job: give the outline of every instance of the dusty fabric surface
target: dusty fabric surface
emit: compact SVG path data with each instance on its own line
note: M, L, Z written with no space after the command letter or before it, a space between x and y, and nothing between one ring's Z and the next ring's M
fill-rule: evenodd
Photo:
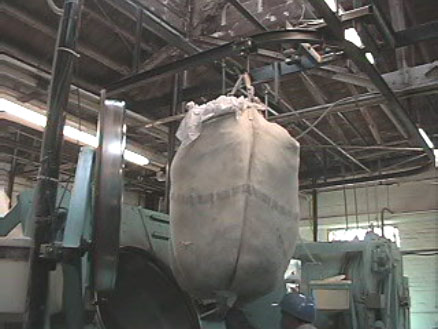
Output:
M221 96L216 99L201 105L196 104L193 102L189 102L186 106L189 110L188 112L182 121L177 131L176 136L181 142L181 146L183 147L189 144L193 141L198 138L201 133L203 122L207 121L219 116L229 113L234 113L238 119L242 112L249 108L257 109L261 110L265 109L265 105L251 102L243 97L225 96Z
M304 324L300 326L296 329L318 329L314 326L313 325L313 324Z
M282 282L284 273L294 251L298 230L298 217L299 213L298 188L299 144L280 126L267 121L255 108L246 108L238 117L233 113L220 116L204 122L199 136L177 152L171 168L171 195L170 214L171 220L172 266L175 275L182 287L195 297L204 299L237 298L242 301L249 301L269 292Z

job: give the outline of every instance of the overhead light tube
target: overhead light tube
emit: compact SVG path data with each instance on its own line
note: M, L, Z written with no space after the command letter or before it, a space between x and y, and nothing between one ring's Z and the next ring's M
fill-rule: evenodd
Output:
M430 138L429 137L426 133L422 128L418 128L418 130L423 139L429 148L434 149L434 145Z
M29 123L29 126L44 128L46 125L47 119L45 115L24 107L5 98L0 98L0 111L3 111L21 120ZM63 131L64 136L73 141L76 141L83 145L87 145L97 149L98 141L96 136L85 132L66 124ZM140 154L127 149L125 149L124 155L124 159L129 162L136 164L140 166L147 166L151 161L146 157Z

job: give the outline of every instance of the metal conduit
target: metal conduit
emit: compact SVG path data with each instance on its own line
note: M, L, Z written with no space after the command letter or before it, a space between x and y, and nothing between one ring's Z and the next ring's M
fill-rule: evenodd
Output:
M65 0L63 15L60 22L53 64L53 73L51 81L47 107L48 107L48 116L47 125L44 132L40 159L41 165L38 175L34 197L32 213L28 235L32 237L29 259L29 275L23 329L46 329L46 319L50 264L47 260L43 260L40 255L42 245L52 241L51 230L51 224L57 215L56 202L60 164L61 147L63 138L62 132L65 120L64 109L67 105L74 63L77 57L75 53L79 27L80 12L80 0Z

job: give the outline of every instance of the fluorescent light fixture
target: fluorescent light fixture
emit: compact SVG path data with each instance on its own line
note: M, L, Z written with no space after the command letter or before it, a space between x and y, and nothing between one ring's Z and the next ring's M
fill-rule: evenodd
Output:
M110 106L112 105L117 106L125 107L126 103L123 101L115 100L111 100L111 99L109 100L105 100L105 105Z
M45 127L47 120L45 116L41 114L23 107L6 99L2 98L0 100L0 110L8 113L22 120L27 121L37 126L41 127Z
M364 46L360 37L356 29L354 28L349 28L344 30L344 37L346 40L351 42L360 48L363 48Z
M435 160L435 168L438 168L438 149L434 149L435 147L432 141L427 134L422 128L418 128L418 130L423 139L427 145L430 149L433 149L433 152Z
M375 64L375 60L373 54L371 52L367 52L365 55L365 56L370 63L374 65Z
M23 121L29 122L31 125L45 128L47 120L46 116L3 98L0 98L0 111L3 111ZM63 132L64 136L83 145L87 145L97 149L98 144L98 140L96 136L85 132L71 126L66 125ZM125 149L124 156L125 160L141 166L144 166L150 163L149 159L138 153ZM116 146L119 147L120 143Z
M324 0L326 3L330 8L333 12L337 12L336 0Z
M125 160L136 164L142 166L148 165L150 163L149 159L137 153L126 149L124 153L124 158Z
M434 148L434 144L433 143L429 137L426 133L422 128L418 128L418 130L423 139L429 148L433 149Z
M354 28L349 28L344 30L344 37L346 40L351 42L359 48L364 48L364 45L356 29ZM370 52L366 52L365 55L366 59L372 64L375 64L375 60L373 54Z
M82 144L91 146L96 149L98 145L98 141L96 136L87 133L79 130L70 126L65 126L63 131L64 135L65 136L69 138Z

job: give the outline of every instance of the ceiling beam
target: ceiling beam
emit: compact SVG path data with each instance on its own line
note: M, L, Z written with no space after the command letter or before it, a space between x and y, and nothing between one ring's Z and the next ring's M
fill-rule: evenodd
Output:
M46 24L36 18L21 10L4 4L3 6L3 10L7 15L12 17L34 29L41 32L55 41L57 34L57 28L48 26ZM93 60L97 61L113 71L115 71L123 75L127 74L131 71L128 67L114 60L109 58L103 54L94 49L79 42L77 49L78 53L82 54Z
M405 1L404 4L406 12L407 15L411 23L411 25L418 26L418 21L415 12L415 8L409 1ZM431 62L432 60L429 50L425 45L425 43L421 41L417 43L418 46L424 61L427 62ZM437 25L436 30L438 30L438 26Z
M137 20L137 9L140 7L143 11L143 26L145 29L150 31L168 43L175 46L188 54L192 55L198 53L201 49L191 43L183 33L173 26L158 16L148 8L140 6L129 0L103 0L117 10L121 12L135 21Z
M314 69L310 71L319 70L319 71L314 72L318 75L335 80L344 82L349 84L349 86L361 86L366 88L370 92L376 90L375 86L371 80L365 77L360 72L350 73L347 68L332 65L328 65L318 69ZM393 114L386 104L381 104L379 105L382 110L388 117L394 125L398 131L404 138L408 138L407 134L400 122ZM403 76L403 80L406 80L406 72L397 71ZM369 115L362 110L361 111L364 115L368 117L367 121L370 121Z
M304 183L300 184L300 191L303 192L307 190L328 188L332 187L349 185L350 184L358 184L370 182L381 182L387 180L403 177L416 175L424 172L428 170L431 166L427 165L422 165L411 168L403 169L391 172L385 173L376 173L372 175L364 175L362 176L354 175L354 177L350 177L346 178L345 176L340 179L332 179L337 177L333 172L331 179L325 182L313 183ZM312 173L307 174L311 177Z
M46 95L47 90L44 87L45 85L38 84L39 78L47 84L50 79L50 74L40 68L34 67L9 56L5 54L0 54L0 65L4 66L0 74L6 76L10 79L16 80L35 88L39 88L43 95ZM81 108L87 110L97 117L100 102L100 98L95 94L85 90L73 84L70 91L69 103L71 107L77 106L77 94L79 91L81 102ZM149 119L137 113L130 110L126 110L127 120L128 126L151 123ZM145 130L144 128L137 131L139 132L148 134L156 138L167 141L167 127L157 127L159 128Z
M366 125L370 131L377 144L380 145L383 143L382 138L377 125L370 113L370 110L366 107L360 107L359 110L367 125ZM352 94L356 96L359 95L359 91L357 89L354 85L348 84L347 86Z
M268 31L268 28L264 25L248 10L238 1L240 0L227 0L227 2L237 9L241 15L247 19L250 23L258 29L262 31Z
M403 4L403 0L388 0L388 5L390 9L390 15L392 26L394 32L406 29L406 23L405 12ZM395 50L397 66L400 69L404 68L408 66L408 60L407 47L403 47Z
M438 68L438 62L421 65L407 69L408 81L401 79L401 73L397 71L384 74L383 77L388 85L395 90L409 90L411 87L413 92L422 92L421 88L417 90L416 86L433 86L427 92L432 94L437 86L436 79ZM198 99L203 96L211 99L218 96L221 92L221 81L217 79L201 86L190 87L186 88L181 91L181 99L184 101L190 101ZM135 103L129 104L131 108L140 113L147 114L149 108L154 108L168 106L170 103L170 93L165 95L140 101ZM273 81L274 77L273 75L252 71L253 83L255 85L262 83ZM280 78L287 78L287 76L297 73L298 68L292 72L286 71L287 65L280 65ZM265 68L271 72L272 64L262 68ZM380 97L379 102L385 103ZM374 102L374 106L380 104ZM376 90L374 86L373 91ZM398 95L405 96L398 93ZM361 74L356 75L361 76Z
M406 130L411 138L413 138L417 144L422 146L425 152L432 161L435 161L433 150L431 150L421 136L417 128L408 115L398 99L394 94L391 89L373 65L366 59L364 51L344 39L344 30L341 22L335 13L332 12L328 5L324 1L318 0L309 0L310 3L314 8L318 14L322 16L332 32L340 41L346 54L355 64L359 69L367 75L381 93L387 102L388 102L390 111Z
M370 169L365 166L359 161L340 146L329 137L317 128L313 126L313 124L304 118L300 118L296 121L302 122L307 128L302 129L295 124L293 124L295 130L297 130L301 136L301 138L309 137L310 130L315 133L326 142L327 142L336 148L336 149L340 154L336 153L332 153L335 157L339 158L339 160L344 162L344 158L349 160L364 170L370 173ZM287 113L297 115L298 111L293 108L281 95L277 95L278 103L285 107ZM275 96L274 92L268 87L267 90L272 96ZM317 140L312 137L314 144L320 144ZM281 107L276 106L273 110L280 110ZM304 130L309 129L309 130L304 136ZM320 160L324 163L323 159Z
M233 55L229 50L235 50L235 54L239 54L240 44L235 42L224 45L215 49L210 49L201 53L201 49L197 47L180 32L167 22L156 15L145 7L141 7L144 11L144 20L150 22L145 27L165 40L170 44L184 51L192 56L170 64L147 71L141 72L133 76L111 84L107 88L108 96L112 93L121 92L153 80L161 75L175 73L187 69L192 65L201 65L203 62L208 63ZM309 29L305 30L301 30L301 38L297 36L297 31L273 31L268 35L266 40L264 35L254 36L251 41L259 47L264 41L274 41L280 39L285 42L288 41L297 42L299 38L302 42L306 42L311 43L318 42L321 38L316 31L316 29ZM135 20L138 6L128 0L121 2L113 0L104 0L108 3L112 4L115 8L120 10ZM368 17L371 13L371 5L344 13L341 18L343 22L363 17ZM319 29L324 28L324 24L318 26ZM305 66L303 62L301 66Z
M307 74L302 72L300 75L301 79L309 92L311 96L318 104L323 105L327 103L327 97L313 80ZM344 132L340 126L336 121L334 114L328 114L327 119L334 130L339 139L344 143L342 144L348 144L348 140Z
M434 40L438 39L438 20L437 20L423 24L401 31L395 33L396 37L398 41L398 46L405 46L418 43L424 41L430 40Z
M355 96L350 99L337 103L338 104L332 103L323 105L319 105L303 109L299 109L294 113L283 113L267 118L270 120L276 122L294 122L304 118L307 119L317 118L329 108L332 108L330 112L344 112L357 110L361 107L369 107L381 104L386 102L386 100L382 95L374 93L366 93ZM396 91L396 95L401 99L418 96L434 94L438 94L438 80L436 83L420 86L415 86Z
M103 25L118 35L122 40L122 38L128 41L133 45L136 41L136 37L130 32L122 28L112 21L110 21L107 17L103 17L95 12L87 6L85 6L82 14L83 18L82 19L90 18L96 21L100 24ZM145 42L143 40L141 43L141 48L148 53L152 54L156 51L155 47L152 47Z
M315 75L345 83L351 84L357 86L369 88L375 88L373 83L370 80L370 79L361 74L355 74L348 72L346 68L336 66L332 65L327 65L309 70L309 74Z
M274 44L289 44L296 45L302 43L309 43L313 44L321 42L322 36L318 31L312 30L295 29L293 30L282 30L265 32L261 34L254 35L246 39L233 41L227 43L221 46L202 51L196 54L152 69L148 71L143 71L109 84L106 88L108 96L122 93L143 85L148 82L151 82L164 76L180 72L205 64L213 64L215 61L224 60L228 57L237 56L245 56L260 47L267 46ZM245 69L236 63L232 63L233 67L239 66L239 70ZM307 59L308 63L312 60ZM300 64L299 69L303 68ZM312 67L316 66L313 63Z

